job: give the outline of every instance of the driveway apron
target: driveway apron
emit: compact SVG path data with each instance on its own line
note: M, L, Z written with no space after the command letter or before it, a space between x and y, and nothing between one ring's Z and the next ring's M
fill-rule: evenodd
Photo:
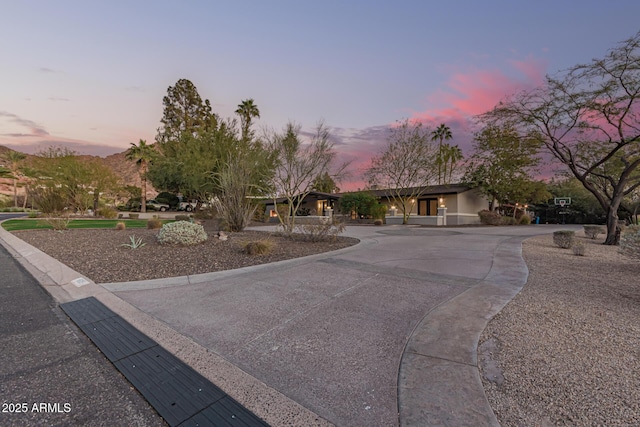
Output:
M197 284L114 292L120 297L226 359L270 386L337 425L361 426L418 425L438 419L447 425L459 424L459 415L486 424L496 423L484 396L477 371L475 354L477 338L489 319L511 299L526 281L527 271L520 255L520 243L524 238L553 231L550 226L437 229L391 226L379 228L350 226L348 233L363 241L352 249L292 264L263 266L234 274L225 274ZM446 402L454 396L447 392L455 381L467 384L468 413L455 415L459 407Z

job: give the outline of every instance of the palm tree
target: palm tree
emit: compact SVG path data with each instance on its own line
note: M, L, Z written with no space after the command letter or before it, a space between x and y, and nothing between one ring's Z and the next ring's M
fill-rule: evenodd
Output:
M258 108L253 99L250 98L242 101L239 105L235 113L239 115L241 120L242 138L244 140L248 140L251 123L254 117L260 118L260 113Z
M452 180L452 175L456 165L463 157L461 149L456 145L452 146L448 144L444 144L442 147L442 164L443 168L442 172L443 178L443 184L450 184ZM449 176L447 177L447 171Z
M451 129L443 123L435 129L432 133L431 141L439 141L437 157L436 161L438 165L438 184L441 184L445 177L444 178L442 174L443 160L443 141L452 139Z
M18 175L22 166L22 163L26 157L26 154L16 151L9 151L7 154L8 165L8 169L12 175L7 177L13 179L13 189L14 207L18 207L17 200L17 189Z
M134 161L138 166L142 184L141 205L141 212L146 212L146 200L147 176L148 166L155 156L154 144L148 145L145 140L140 139L139 144L131 143L131 147L127 150L125 155L127 160Z

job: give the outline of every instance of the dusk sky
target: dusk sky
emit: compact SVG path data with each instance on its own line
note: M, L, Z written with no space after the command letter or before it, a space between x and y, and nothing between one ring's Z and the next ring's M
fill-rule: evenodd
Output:
M258 133L262 128L281 129L291 119L310 132L321 118L331 128L342 160L352 160L353 187L359 180L360 171L383 146L389 125L400 119L416 118L433 127L444 122L453 129L453 142L469 153L473 116L488 110L508 94L540 84L547 75L606 54L607 50L639 31L640 1L578 1L362 1L136 1L0 1L0 39L1 47L0 144L32 154L49 145L65 145L82 154L106 155L121 151L141 138L153 143L162 113L162 97L181 77L191 80L220 116L231 117L241 99L253 98L262 113L255 126Z

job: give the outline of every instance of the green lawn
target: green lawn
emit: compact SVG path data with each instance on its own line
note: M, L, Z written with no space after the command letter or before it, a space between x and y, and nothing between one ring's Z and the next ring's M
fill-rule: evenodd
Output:
M70 228L80 228L84 229L95 228L114 228L118 222L124 222L127 229L132 228L147 228L147 220L145 219L134 220L128 219L115 219L111 220L99 219L72 219L68 226ZM3 228L9 231L36 229L53 229L44 219L11 219L2 223ZM163 223L167 222L171 222L174 220L163 220Z

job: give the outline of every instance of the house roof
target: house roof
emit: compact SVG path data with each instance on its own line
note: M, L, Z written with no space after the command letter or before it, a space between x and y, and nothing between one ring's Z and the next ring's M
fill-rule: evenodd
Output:
M410 187L402 189L398 192L392 189L386 189L364 190L378 198L391 196L393 190L393 195L402 196L410 196L420 192L421 196L452 194L462 193L471 189L471 187L463 184L448 184L444 185L436 185L420 187ZM337 196L341 196L348 193L341 193Z
M342 196L337 193L328 193L312 191L304 198L310 200L337 200ZM280 204L287 203L288 198L283 197L275 199L276 203ZM273 203L273 199L268 199L264 201L267 205Z

